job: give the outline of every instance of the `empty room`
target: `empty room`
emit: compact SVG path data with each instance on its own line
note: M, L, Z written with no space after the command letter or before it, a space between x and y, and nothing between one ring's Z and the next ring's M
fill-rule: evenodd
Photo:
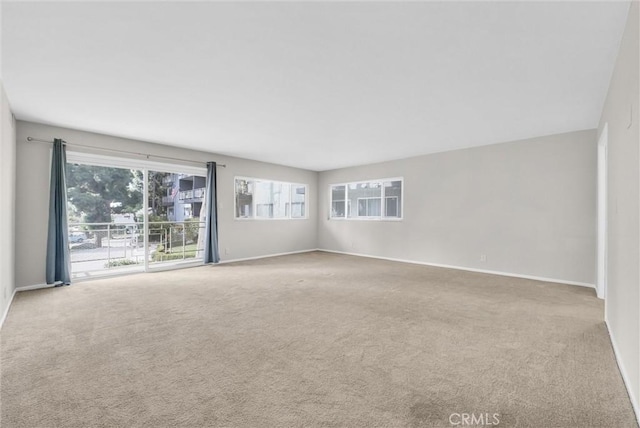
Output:
M639 1L257 1L227 2L211 1L1 1L0 92L0 426L9 428L109 427L435 427L637 428L640 412L640 6Z

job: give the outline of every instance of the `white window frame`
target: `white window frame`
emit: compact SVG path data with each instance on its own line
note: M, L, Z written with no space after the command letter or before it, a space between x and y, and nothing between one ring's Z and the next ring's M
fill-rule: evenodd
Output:
M400 208L399 203L398 196L394 195L390 196L385 196L384 199L384 205L382 208L383 212L386 214L387 208L387 204L386 206L387 200L391 200L395 199L396 211L397 213L398 211L402 212L398 209Z
M381 197L377 197L373 196L375 197L365 197L357 198L357 205L358 213L360 210L360 201L367 201L366 206L366 210L368 215L369 207L368 201L371 200L376 200L381 201ZM382 216L383 208L384 208L381 204L380 209L381 215L379 216L361 216L358 214L359 219L360 218L375 218L380 217ZM386 196L385 199L386 201Z
M310 207L309 200L309 185L302 183L289 182L285 181L262 178L243 176L235 176L233 182L234 220L239 221L270 221L307 220L309 217L309 211ZM236 198L236 180L259 181L276 183L289 185L290 193L290 199L286 209L288 216L286 217L274 218L256 217L256 208L257 204L253 193L252 196L252 217L238 217ZM293 187L305 187L305 208L303 217L292 217L292 212L291 205L293 202L292 197Z
M330 200L329 205L330 213L330 217L333 218L339 219L340 218L345 218L348 214L348 213L350 206L350 201L345 200L341 199L333 200L331 198L332 195L330 194ZM335 203L336 202L344 202L345 204L345 216L343 217L337 216L333 217L332 215L333 211L333 203ZM330 193L332 189L330 187Z
M293 219L303 219L304 217L293 217L294 206L298 206L303 204L305 205L304 212L305 210L305 215L306 217L306 193L305 194L305 201L304 203L300 202L291 202L287 205L287 209L292 220ZM306 191L306 189L305 188L305 193Z
M405 186L404 177L391 177L393 178L371 179L329 184L328 188L329 208L329 215L328 219L332 221L404 221L404 202ZM381 183L381 194L380 198L374 197L372 198L381 200L381 215L372 217L359 216L349 217L349 209L345 206L345 217L334 217L332 214L332 189L337 186L345 186L345 194L344 199L349 206L350 200L348 195L349 189L349 185L355 185L372 182ZM396 194L388 197L395 197L400 211L401 217L386 217L386 197L384 182L401 181L401 201L398 203ZM361 199L367 199L372 197L366 197ZM340 198L337 202L342 201Z

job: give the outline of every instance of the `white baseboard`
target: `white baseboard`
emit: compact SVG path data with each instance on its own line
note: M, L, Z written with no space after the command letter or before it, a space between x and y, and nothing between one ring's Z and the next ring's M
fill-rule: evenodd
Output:
M356 256L386 260L390 261L414 264L460 270L481 273L534 280L538 281L549 282L595 288L594 284L543 277L519 274L497 271L472 268L460 266L441 264L410 260L393 258L363 254L324 249L318 249L318 251Z
M203 259L195 262L190 262L168 263L164 265L150 267L148 271L134 272L139 274L150 273L168 271L172 270L187 269L191 268L204 266ZM127 275L125 272L121 275Z
M302 250L289 252L271 254L252 257L226 260L221 260L218 264L222 264L231 263L245 261L261 259L289 255L298 254L311 252L318 251L324 251L315 248L313 249Z
M1 318L0 319L0 329L1 329L8 315L11 306L17 291L14 287L14 289L12 293L7 306L4 311Z
M616 361L624 383L628 394L639 425L640 425L640 410L637 399L634 394L631 388L630 380L625 367L620 357L619 349L614 335L609 327L608 321L605 318L605 322Z
M147 273L161 272L170 270L183 269L205 266L207 265L201 262L189 263L178 263L165 266L160 266L154 267L148 270ZM106 274L77 278L73 278L72 283L82 282L109 278L128 275L132 275L146 273L142 271L137 271L133 272L113 272ZM219 264L229 263L273 257L318 251L316 248L312 249L289 252L264 255L246 258L233 259L220 261ZM17 287L14 292L27 291L55 287L54 285L42 283L44 284L37 284Z
M37 284L24 286L16 287L15 291L17 292L34 290L39 289L55 287L51 284L46 284L42 283L44 284Z

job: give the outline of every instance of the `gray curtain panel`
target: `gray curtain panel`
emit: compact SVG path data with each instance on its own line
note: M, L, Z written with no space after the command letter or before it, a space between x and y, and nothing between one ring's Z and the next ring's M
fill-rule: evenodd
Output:
M205 263L218 263L220 259L219 255L218 240L217 209L216 166L216 162L207 162L206 198L205 196L206 204L205 237L204 260Z
M67 220L66 173L66 151L64 143L61 139L54 139L51 169L47 251L46 260L46 284L69 285L71 281L70 272L69 234Z

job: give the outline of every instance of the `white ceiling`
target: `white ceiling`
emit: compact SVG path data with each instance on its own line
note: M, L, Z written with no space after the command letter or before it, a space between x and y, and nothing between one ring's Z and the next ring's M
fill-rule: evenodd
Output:
M248 3L58 3L4 2L2 14L3 61L2 78L15 114L21 119L317 170L335 168L589 128L597 126L628 11L628 2L498 2Z

